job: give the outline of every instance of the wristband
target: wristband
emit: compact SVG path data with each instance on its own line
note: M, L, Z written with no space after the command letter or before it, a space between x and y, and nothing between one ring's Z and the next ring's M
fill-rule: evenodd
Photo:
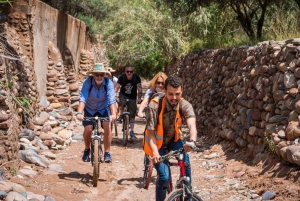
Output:
M82 115L82 112L76 112L76 117L78 115Z

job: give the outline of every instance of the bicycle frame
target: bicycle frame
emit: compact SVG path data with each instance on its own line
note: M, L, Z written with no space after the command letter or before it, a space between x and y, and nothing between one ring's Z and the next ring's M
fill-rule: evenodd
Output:
M169 190L169 194L172 190L173 192L173 186L170 167L173 166L179 166L180 172L179 178L176 182L176 188L182 188L184 193L184 196L188 195L192 195L191 184L191 182L190 177L186 176L185 164L183 158L184 160L184 149L182 148L180 149L175 151L171 151L167 154L159 158L161 163L163 160L167 160L168 162L169 169L170 173ZM175 157L177 161L175 162L171 162L169 158L173 156L175 156Z

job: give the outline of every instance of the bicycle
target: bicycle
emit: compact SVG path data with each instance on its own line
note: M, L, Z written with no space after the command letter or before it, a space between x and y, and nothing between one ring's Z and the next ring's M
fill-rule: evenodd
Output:
M198 201L202 201L202 200L197 194L192 192L190 179L187 175L186 177L186 172L184 163L183 158L184 160L184 152L185 152L183 148L182 148L178 150L171 151L165 155L159 158L159 162L162 162L167 159L170 172L170 178L169 185L167 190L168 194L165 200L166 201L191 201L189 200ZM176 189L178 190L173 191L173 185L171 175L171 171L170 167L173 166L179 166L180 170L180 174L179 178L176 182ZM177 161L175 162L170 162L169 158L174 157L175 157ZM188 143L190 142L186 142L186 144L191 146L192 147L193 146Z
M132 99L122 99L124 100L120 100L120 102L124 102L125 103L124 107L124 111L122 115L121 114L122 118L122 124L123 140L123 145L126 146L128 141L129 129L129 123L130 117L129 119L130 113L128 110L128 106L129 102L136 102L136 100Z
M152 175L153 168L154 166L150 157L151 156L149 156L145 154L144 159L144 168L143 183L143 187L144 189L148 189L151 179Z
M104 133L99 132L99 126L100 122L107 121L109 121L110 120L106 117L100 117L97 116L93 117L84 117L83 121L93 121L94 129L91 136L91 163L93 167L93 186L96 187L97 187L98 179L100 175L100 167L101 159L103 156L102 143L101 145L102 134Z

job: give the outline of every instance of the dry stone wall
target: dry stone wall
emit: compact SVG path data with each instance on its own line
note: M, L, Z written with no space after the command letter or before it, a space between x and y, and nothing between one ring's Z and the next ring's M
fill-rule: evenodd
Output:
M215 49L198 50L198 51L184 56L174 64L168 68L168 74L177 74L183 78L184 84L184 97L193 104L197 117L197 126L200 133L205 133L212 136L219 136L225 139L234 141L241 147L269 146L278 155L288 162L300 165L300 145L298 141L300 134L299 116L300 112L300 65L300 39L292 39L285 41L265 41L251 47L239 47L225 50Z

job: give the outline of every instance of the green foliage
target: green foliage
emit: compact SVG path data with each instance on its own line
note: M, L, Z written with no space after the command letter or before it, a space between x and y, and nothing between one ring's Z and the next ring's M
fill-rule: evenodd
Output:
M107 54L110 60L110 65L116 67L122 66L128 62L136 64L137 72L140 72L142 76L147 76L150 74L142 74L145 72L149 71L141 69L148 67L156 69L163 69L167 61L169 61L177 57L183 50L184 45L186 41L184 34L181 32L180 25L176 21L176 19L171 18L167 11L161 12L157 11L152 1L146 1L135 0L122 2L118 10L109 14L107 19L103 21L102 26L101 33L103 37L103 43L107 49ZM159 61L154 62L153 58L159 58Z
M11 171L11 173L13 176L17 175L17 168L14 166Z
M267 140L269 147L270 151L273 153L275 153L275 144L273 140L272 140L270 136L269 138L265 132L264 135L266 140Z
M21 105L25 108L30 110L32 108L30 103L30 99L23 97L16 97L16 98Z
M90 37L91 37L91 41L95 43L97 42L97 37L96 37L100 29L100 25L99 21L98 21L93 17L86 16L81 14L80 12L77 17L79 19L85 23L87 27L87 31Z
M11 5L12 7L11 0L0 0L0 3L3 4L7 3Z

